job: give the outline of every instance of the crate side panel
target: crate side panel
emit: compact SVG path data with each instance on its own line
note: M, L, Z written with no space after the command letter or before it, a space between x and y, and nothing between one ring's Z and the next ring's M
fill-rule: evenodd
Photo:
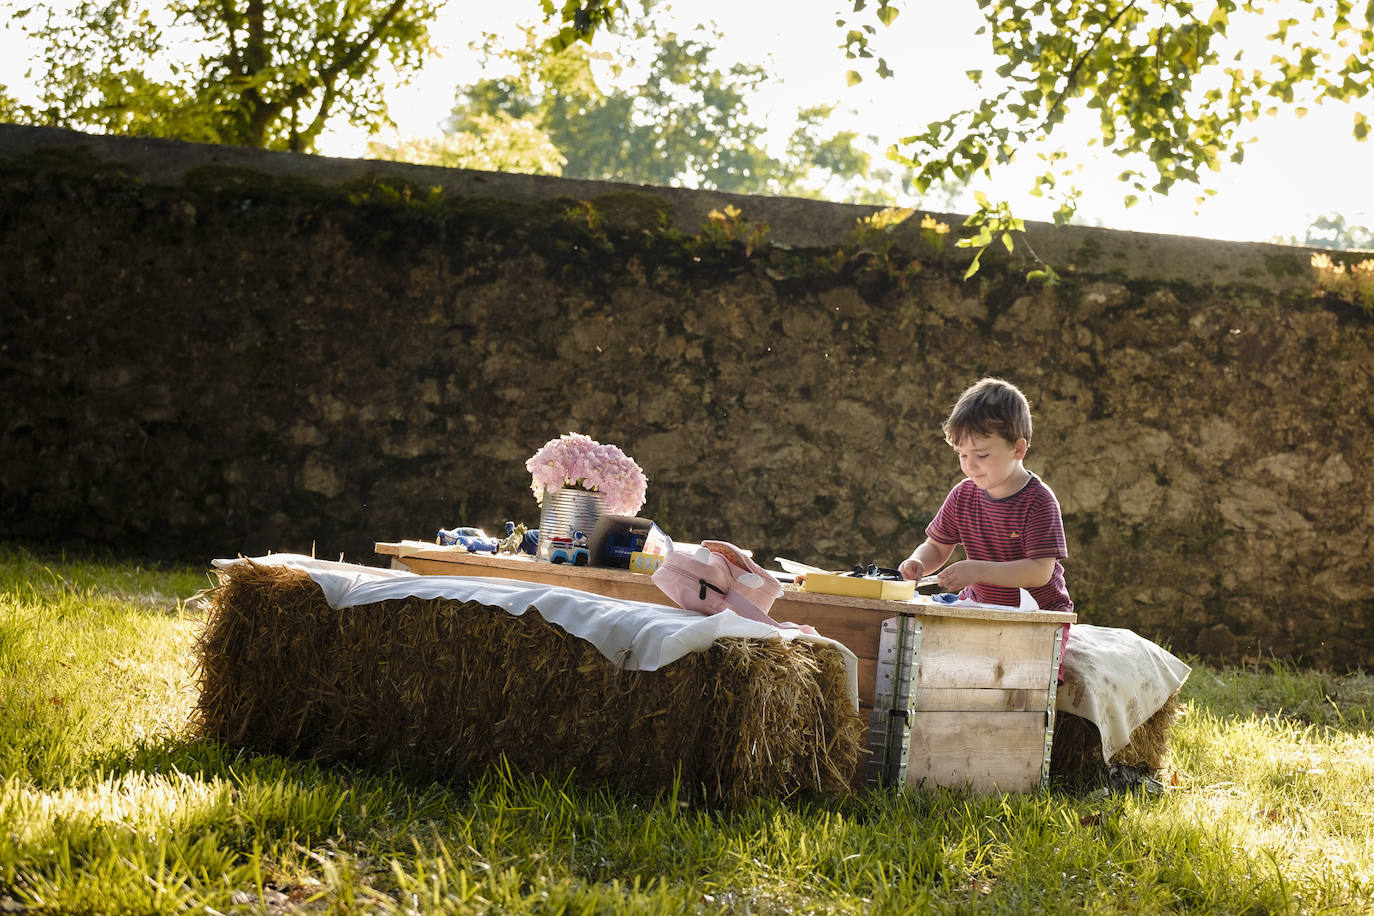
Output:
M991 712L942 711L920 713L913 716L906 778L908 787L924 783L952 787L968 785L977 791L1030 792L1040 785L1045 735L1045 717L1043 712Z
M1042 689L1048 686L1052 673L1053 640L1059 625L1042 622L1021 623L950 618L931 618L926 620L919 663L918 693L929 688L961 688Z

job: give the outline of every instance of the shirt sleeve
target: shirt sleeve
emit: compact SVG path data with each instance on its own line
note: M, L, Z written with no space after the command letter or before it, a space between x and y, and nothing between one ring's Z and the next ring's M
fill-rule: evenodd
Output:
M1045 558L1067 559L1067 547L1060 509L1055 497L1048 487L1044 487L1028 513L1024 538L1025 557L1032 559Z
M926 529L927 537L939 543L949 545L961 544L963 540L959 523L959 515L958 505L961 484L957 484L948 494L937 513Z

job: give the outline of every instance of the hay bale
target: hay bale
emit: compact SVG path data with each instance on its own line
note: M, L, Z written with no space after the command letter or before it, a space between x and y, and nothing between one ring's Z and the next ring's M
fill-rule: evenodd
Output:
M1073 789L1094 788L1110 784L1112 768L1123 768L1158 778L1169 766L1169 732L1179 712L1179 705L1175 694L1170 696L1163 706L1131 733L1130 741L1111 758L1110 765L1103 760L1102 743L1097 726L1088 719L1062 711L1056 714L1051 754L1050 775L1054 784Z
M304 571L242 562L223 572L199 645L200 732L236 746L381 766L397 765L438 775L475 775L503 758L516 770L652 792L671 787L680 769L683 789L714 803L732 803L756 795L785 795L802 789L847 792L862 755L866 724L849 702L842 657L831 648L802 641L725 639L654 672L622 671L589 643L544 620L533 607L520 617L475 602L411 598L336 610Z

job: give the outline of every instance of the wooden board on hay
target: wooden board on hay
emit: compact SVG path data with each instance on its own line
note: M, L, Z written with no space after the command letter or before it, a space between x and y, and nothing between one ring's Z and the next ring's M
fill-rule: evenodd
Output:
M533 607L520 617L476 602L414 598L332 609L319 588L303 570L244 562L225 569L198 646L200 669L198 716L203 733L238 747L381 766L397 765L439 775L476 775L504 757L517 771L652 792L672 787L680 770L682 789L717 804L805 790L847 792L861 760L867 723L850 704L843 661L835 650L803 641L724 639L653 672L621 670L590 644L545 621Z

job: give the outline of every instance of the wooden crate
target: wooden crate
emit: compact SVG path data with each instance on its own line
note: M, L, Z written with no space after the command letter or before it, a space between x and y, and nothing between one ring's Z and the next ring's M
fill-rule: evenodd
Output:
M909 602L809 593L789 588L770 611L776 619L809 625L846 646L857 656L860 708L870 721L869 759L854 776L855 783L889 786L969 786L978 791L1030 792L1046 782L1054 720L1055 692L1063 626L1077 619L1071 613L948 607L921 597ZM648 576L617 569L555 565L519 557L476 555L419 541L377 543L376 552L392 558L392 565L420 574L488 576L569 587L617 598L661 604L670 603Z

